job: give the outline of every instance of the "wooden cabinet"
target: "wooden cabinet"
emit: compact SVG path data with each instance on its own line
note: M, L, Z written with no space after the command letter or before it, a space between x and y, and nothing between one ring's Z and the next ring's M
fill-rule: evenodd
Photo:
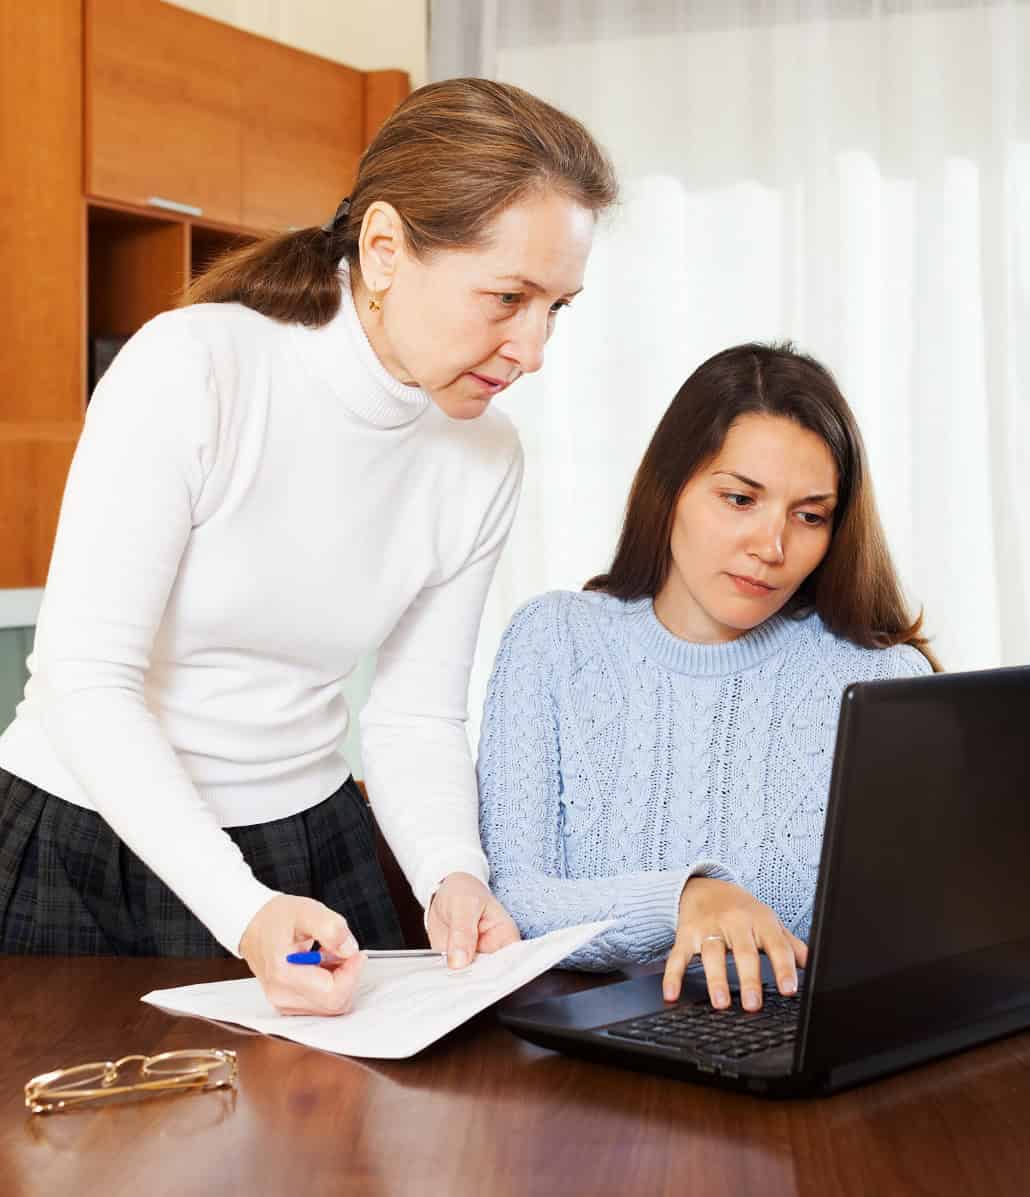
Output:
M87 0L85 11L86 192L143 206L162 200L189 206L199 216L236 224L241 222L240 49L245 35L228 26L154 0Z
M246 37L241 48L242 183L241 190L242 223L249 227L283 229L324 223L351 188L364 144L364 74L259 37Z
M398 71L361 72L282 46L156 0L3 0L0 24L0 248L5 274L0 303L5 348L0 355L0 588L39 587L45 580L65 479L88 403L88 354L97 337L126 338L158 312L174 305L184 285L222 251L270 230L324 222L350 188L362 148L408 91L408 76ZM158 206L163 200L187 207L176 212Z
M41 0L37 5L4 4L0 32L0 253L5 277L0 293L3 345L0 355L0 588L40 585L46 573L63 484L81 425L84 360L82 301L84 284L81 180L81 28L77 6L57 0Z
M174 306L191 278L227 250L252 240L254 235L234 226L221 226L172 213L163 213L88 196L83 202L86 211L88 278L86 293L87 321L87 356L90 362L88 387L91 391L96 379L96 347L99 339L120 341L126 339L157 314Z
M91 195L138 205L172 204L197 217L256 229L281 230L324 222L351 186L366 139L365 73L195 15L156 0L86 0L86 191ZM400 72L375 72L373 108L377 115L387 75L403 80L403 94L407 94L407 76ZM388 112L396 105L397 81L387 92Z
M186 223L172 219L164 220L130 210L87 204L89 281L88 292L88 325L90 342L98 335L127 337L160 312L173 306L189 276L189 238Z
M367 72L365 76L364 133L364 143L369 143L395 109L410 92L410 82L407 73L399 70L380 70Z

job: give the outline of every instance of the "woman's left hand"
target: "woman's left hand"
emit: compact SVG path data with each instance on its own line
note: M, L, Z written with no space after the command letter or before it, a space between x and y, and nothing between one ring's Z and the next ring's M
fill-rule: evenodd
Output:
M459 970L471 963L477 952L490 953L519 940L520 934L509 914L481 880L467 873L455 873L448 876L438 888L430 904L427 924L431 948L446 952L448 967Z

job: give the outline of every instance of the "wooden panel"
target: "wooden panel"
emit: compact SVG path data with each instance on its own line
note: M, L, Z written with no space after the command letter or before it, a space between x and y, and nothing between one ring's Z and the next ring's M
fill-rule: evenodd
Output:
M365 73L365 121L364 136L366 145L371 141L393 111L410 93L410 81L407 72L395 70L379 70Z
M242 43L241 105L243 122L242 181L242 222L249 227L276 230L320 224L333 214L340 200L350 190L364 143L364 77L361 72L262 38L249 36Z
M0 255L5 279L0 292L0 326L3 330L3 349L0 353L0 420L71 419L81 414L84 348L82 315L84 234L81 206L81 29L79 5L61 0L44 0L33 4L3 3L0 7ZM17 501L30 506L33 497L24 495ZM0 558L6 557L6 545L0 541Z
M48 439L35 439L32 430L21 429L19 435L13 435L0 424L0 588L41 587L45 582L65 481L81 425L75 421L63 426L48 429Z
M254 239L244 234L225 230L191 225L190 232L190 275L193 277L203 272L223 253L248 243Z
M128 213L90 207L89 219L89 335L130 335L156 314L173 306L188 277L188 228L184 222L160 220Z
M86 0L86 191L139 204L154 196L199 207L207 217L238 224L240 217L240 155L239 98L240 45L248 36L225 25L155 0Z

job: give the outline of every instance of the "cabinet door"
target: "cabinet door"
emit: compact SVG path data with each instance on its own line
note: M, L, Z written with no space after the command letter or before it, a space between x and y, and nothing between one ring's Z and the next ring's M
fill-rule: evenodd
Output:
M241 101L242 121L242 223L249 228L279 230L321 224L333 214L340 200L349 192L364 145L364 76L361 72L259 37L249 36L242 47Z
M4 332L0 356L0 587L39 587L44 583L66 473L80 428L83 408L83 356L84 225L81 194L81 29L79 8L71 3L3 4L0 25L0 206L0 255L5 280L0 292L0 326Z
M364 129L364 137L366 144L371 142L382 126L395 109L410 93L410 82L408 74L403 71L390 69L365 72Z
M233 223L240 222L240 49L247 36L228 26L155 0L86 0L86 192L138 204L167 201L197 209L207 218Z

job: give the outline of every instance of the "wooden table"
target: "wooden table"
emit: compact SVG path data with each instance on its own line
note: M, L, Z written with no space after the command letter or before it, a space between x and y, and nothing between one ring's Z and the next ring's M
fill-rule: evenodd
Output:
M2 1108L0 1116L0 1195L267 1194L307 1197L325 1194L626 1195L646 1194L888 1197L892 1195L1026 1195L1030 1189L1030 1033L820 1102L771 1102L569 1059L517 1041L487 1012L411 1061L370 1065L164 1013L137 1000L150 989L246 975L239 962L0 957ZM23 1084L30 1076L54 1067L127 1054L199 1046L233 1046L241 1057L238 1095L209 1094L159 1099L118 1107L31 1118L23 1108ZM597 982L555 972L521 991L518 1000Z

